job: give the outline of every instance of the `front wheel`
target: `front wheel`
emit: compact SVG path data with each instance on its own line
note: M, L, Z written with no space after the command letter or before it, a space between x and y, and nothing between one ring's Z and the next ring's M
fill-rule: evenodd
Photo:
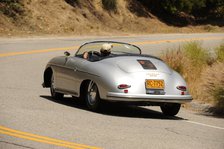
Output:
M161 109L164 115L170 116L174 116L179 112L180 108L181 105L176 103L165 103L165 104L160 106Z
M63 98L64 94L56 92L55 89L55 82L53 74L52 75L51 80L51 84L50 89L51 95L53 99L59 100Z
M99 110L100 102L100 98L98 88L95 82L92 81L91 80L86 88L85 100L86 102L87 107L92 111L97 111Z

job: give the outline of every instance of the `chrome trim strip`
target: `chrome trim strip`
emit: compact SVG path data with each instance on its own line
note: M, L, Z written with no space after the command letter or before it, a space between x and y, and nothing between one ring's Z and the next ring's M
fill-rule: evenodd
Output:
M87 74L98 77L101 77L99 76L91 73L85 72L87 71L82 71L78 69L76 69L76 71Z
M99 76L85 71L80 70L76 68L72 68L59 65L55 64L51 64L51 66L54 66L62 68L68 69L79 72L87 74L98 77L101 77Z
M62 65L58 65L54 63L48 63L52 66L56 66L57 67L64 68L68 69L73 70L72 68L63 66Z

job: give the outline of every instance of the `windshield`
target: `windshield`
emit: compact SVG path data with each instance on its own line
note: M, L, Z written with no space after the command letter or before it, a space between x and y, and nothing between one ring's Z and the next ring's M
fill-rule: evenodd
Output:
M81 55L85 52L94 52L92 51L100 52L101 49L104 44L108 44L112 45L111 52L111 54L115 55L119 55L134 54L141 54L141 50L137 46L126 43L117 42L109 41L97 41L93 42L87 43L81 46L76 53L76 56L80 56Z

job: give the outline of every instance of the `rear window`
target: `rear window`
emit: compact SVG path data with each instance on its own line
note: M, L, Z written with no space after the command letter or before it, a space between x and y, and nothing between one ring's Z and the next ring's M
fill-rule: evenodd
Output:
M153 63L151 61L147 60L137 60L139 64L144 68L142 69L152 69L156 70L157 69Z

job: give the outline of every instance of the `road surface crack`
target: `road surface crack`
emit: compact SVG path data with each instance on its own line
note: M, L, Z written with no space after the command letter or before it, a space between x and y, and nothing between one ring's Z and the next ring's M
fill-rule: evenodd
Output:
M173 128L165 128L166 131L177 134L177 135L181 135L181 134L173 130L171 129Z
M26 146L22 145L10 142L4 141L0 141L0 143L4 143L13 145L25 148L32 149L36 149L28 146Z

